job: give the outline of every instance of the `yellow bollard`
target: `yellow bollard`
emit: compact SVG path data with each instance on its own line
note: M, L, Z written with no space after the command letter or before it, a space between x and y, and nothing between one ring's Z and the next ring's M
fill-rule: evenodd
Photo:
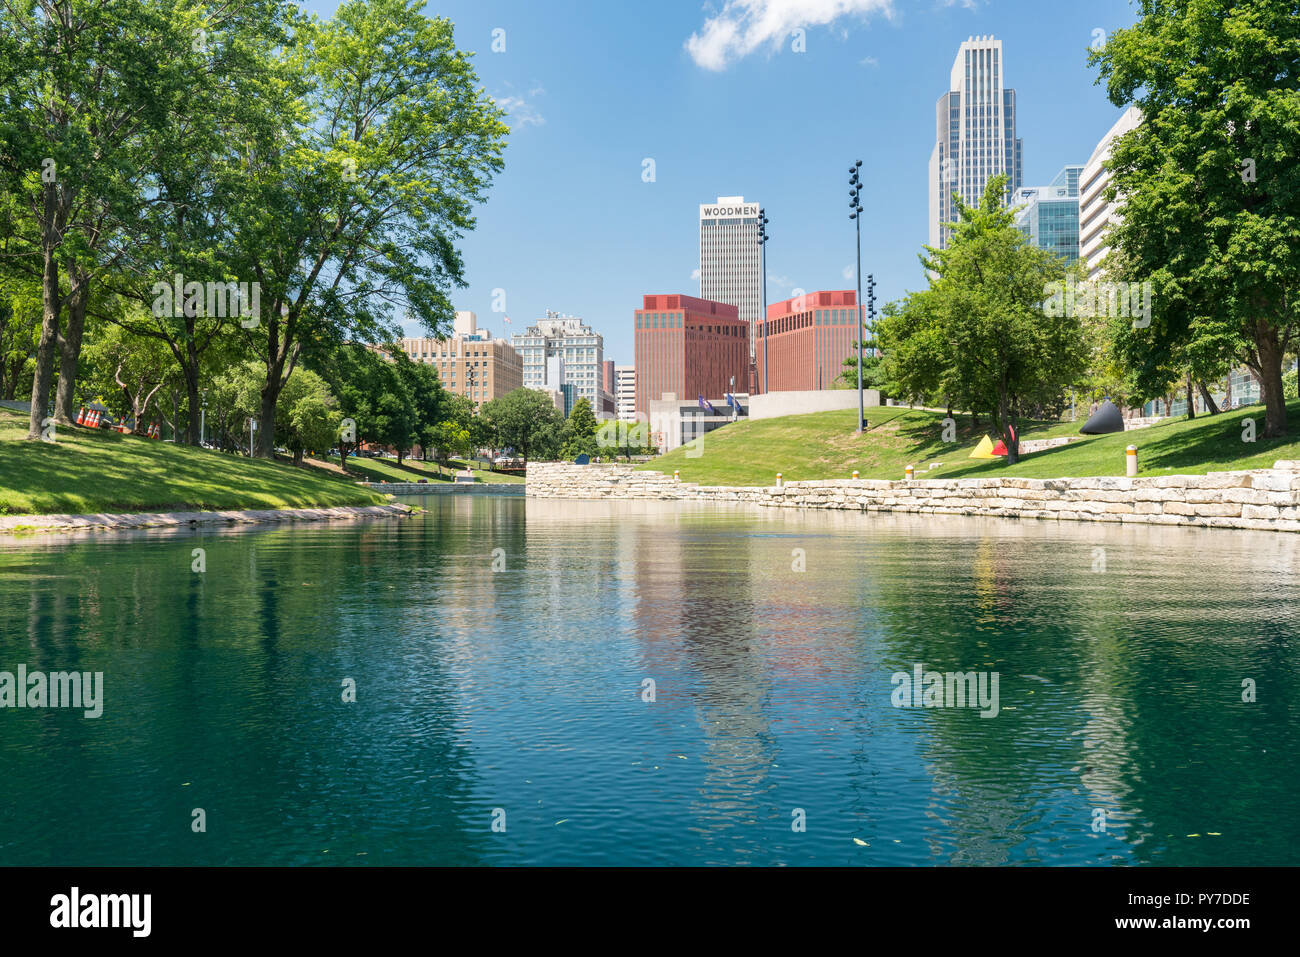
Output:
M674 481L680 482L680 470L674 470Z
M914 480L914 466L908 465L905 471L905 480Z
M855 469L852 473L852 480L859 480L859 471Z
M1126 460L1127 466L1126 471L1126 475L1130 477L1134 477L1138 475L1137 447L1134 445L1129 445L1126 450Z

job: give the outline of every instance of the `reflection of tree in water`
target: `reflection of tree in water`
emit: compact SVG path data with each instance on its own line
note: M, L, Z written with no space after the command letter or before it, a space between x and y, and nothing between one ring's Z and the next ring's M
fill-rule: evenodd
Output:
M436 655L424 654L418 675L410 670L412 636L396 634L386 625L402 613L404 552L420 544L414 522L167 536L132 536L41 551L38 573L23 579L0 574L0 648L7 658L52 670L76 667L105 671L105 713L97 722L59 713L12 725L0 749L0 773L9 788L10 821L29 843L11 846L11 860L62 864L295 863L322 861L344 863L475 863L480 860L478 836L461 830L474 772L453 739L455 689ZM189 811L196 806L208 811L208 834L191 835ZM358 704L344 704L339 698L344 675L358 680ZM206 574L191 571L193 547L206 548ZM22 650L6 637L25 634L30 647ZM14 602L16 584L27 592L27 600Z
M1076 700L1060 693L1062 685L1077 686L1083 665L1074 646L1073 627L1087 610L1077 589L1068 585L1073 569L1063 561L1060 542L984 535L978 541L933 539L909 542L913 575L890 578L884 600L896 607L918 609L927 627L917 628L901 613L883 616L891 631L885 637L900 668L918 662L933 672L999 672L1000 712L996 718L980 718L976 708L925 709L911 732L921 735L931 793L923 812L935 822L927 839L933 859L959 864L998 864L1024 860L1053 862L1052 835L1061 838L1077 827L1076 849L1091 828L1086 802L1061 789L1060 770L1077 762L1079 745L1069 734L1079 723Z

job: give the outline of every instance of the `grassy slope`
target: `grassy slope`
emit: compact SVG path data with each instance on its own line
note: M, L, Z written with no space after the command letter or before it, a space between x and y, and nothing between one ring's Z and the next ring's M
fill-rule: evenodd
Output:
M440 470L435 462L424 462L414 459L404 459L400 468L395 459L361 458L349 455L347 463L348 471L359 478L374 482L417 482L423 478L431 483L439 480L450 481L451 471ZM485 469L475 471L476 480L484 483L519 484L524 482L523 477L496 473ZM464 462L452 459L450 465L452 470L462 470L467 466ZM334 455L328 461L336 466L340 460Z
M678 468L683 481L712 485L770 485L779 470L787 481L848 477L857 468L863 478L902 479L907 465L914 465L918 479L1012 475L1042 478L1125 474L1125 447L1137 445L1140 474L1202 474L1211 471L1270 467L1276 459L1300 459L1300 402L1289 403L1290 434L1284 439L1243 443L1241 420L1254 417L1258 432L1264 427L1262 405L1189 421L1179 418L1127 433L1089 437L1077 435L1082 421L1025 424L1022 437L1027 440L1061 436L1075 437L1068 446L1027 455L1014 467L1002 460L971 460L968 455L984 432L971 429L968 416L958 416L958 443L945 445L941 440L941 413L887 407L867 409L870 427L865 437L853 435L856 410L818 413L728 425L702 439L703 455L690 459L681 448L643 467L669 473ZM926 469L930 462L944 462L941 468Z
M93 513L97 512L296 507L381 504L386 497L357 486L354 481L321 469L295 467L288 463L257 460L114 433L73 427L59 429L56 443L26 442L27 416L0 408L0 514Z

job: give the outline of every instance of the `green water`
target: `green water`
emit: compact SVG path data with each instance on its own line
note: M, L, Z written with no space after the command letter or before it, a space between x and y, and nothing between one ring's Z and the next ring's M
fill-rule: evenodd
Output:
M1263 533L716 508L668 503L559 502L487 497L429 497L415 519L286 528L10 540L0 548L0 669L104 672L103 717L65 709L0 709L0 864L1294 864L1300 862L1300 659L1296 647L1300 537ZM895 707L893 673L924 670L998 672L1000 709ZM356 682L356 702L342 701L345 678ZM206 571L193 572L194 548L203 548ZM1256 701L1242 701L1244 679L1254 681ZM203 808L207 830L194 832L194 809Z

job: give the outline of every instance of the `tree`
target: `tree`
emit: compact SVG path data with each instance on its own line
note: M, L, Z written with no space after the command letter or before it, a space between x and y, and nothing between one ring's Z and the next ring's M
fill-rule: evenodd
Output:
M155 135L168 127L178 104L192 104L191 89L205 73L195 42L196 29L215 21L246 21L249 8L269 1L205 5L176 4L160 0L6 0L0 20L0 174L5 192L16 201L4 205L14 217L5 251L42 282L42 326L35 359L29 439L38 439L59 358L56 418L67 422L74 404L74 387L91 281L121 253L123 232L141 205L141 161ZM67 324L60 326L61 312L67 308Z
M1028 410L1059 401L1064 388L1081 375L1087 360L1082 328L1072 310L1055 308L1050 292L1065 279L1065 263L1052 252L1033 246L1014 225L1014 211L1003 206L1005 175L991 177L979 205L971 207L955 196L959 215L950 245L943 249L927 247L921 261L932 276L928 289L903 310L913 325L882 330L882 334L900 332L889 344L905 354L916 338L915 355L929 357L938 366L935 380L959 408L991 410L995 428L1007 447L1009 465L1019 459L1020 418Z
M15 400L24 374L30 382L30 366L35 347L42 314L39 290L34 283L25 283L18 277L0 279L0 399Z
M293 456L294 464L301 466L304 452L326 450L332 445L342 416L336 409L337 403L324 379L310 370L301 368L294 373L281 392L277 406L275 426L276 433Z
M864 336L862 344L863 360L862 389L884 389L886 385L882 356L877 355L878 343L874 335L869 333ZM842 370L830 387L858 388L858 341L852 343L852 351L843 361ZM887 305L882 315L891 308Z
M396 338L393 310L401 305L433 335L450 324L454 314L448 291L465 282L456 240L473 225L472 204L483 201L492 174L500 168L505 133L501 111L482 88L465 54L455 48L451 22L423 16L414 0L346 0L329 22L304 22L285 47L284 56L309 86L277 107L292 121L280 142L244 151L245 186L232 213L232 245L243 262L238 272L256 277L263 302L257 347L265 369L260 401L267 421L305 343L317 339L381 342ZM272 429L260 434L258 454L269 457L275 443Z
M1156 307L1150 327L1122 333L1117 347L1134 363L1146 390L1157 390L1173 354L1184 348L1195 358L1207 348L1223 362L1242 360L1260 379L1266 409L1263 436L1280 437L1286 434L1286 411L1281 378L1283 358L1296 339L1300 317L1300 182L1295 175L1295 157L1300 154L1300 21L1290 0L1140 0L1141 17L1133 27L1116 31L1090 57L1114 105L1137 104L1144 123L1113 143L1108 199L1123 201L1123 220L1111 229L1109 240L1129 278L1151 282Z
M596 433L597 429L597 422L588 399L584 397L576 401L562 429L563 458L574 458L583 453L594 457L598 452Z
M564 420L549 397L539 390L521 388L483 404L480 413L495 433L503 447L513 448L518 454L531 461L555 458L560 453Z
M174 371L170 363L170 355L161 344L132 336L120 327L109 326L100 330L99 335L86 346L83 354L89 372L82 378L93 394L108 398L107 403L114 412L132 421L134 434L146 435L150 424L147 418L149 407Z

